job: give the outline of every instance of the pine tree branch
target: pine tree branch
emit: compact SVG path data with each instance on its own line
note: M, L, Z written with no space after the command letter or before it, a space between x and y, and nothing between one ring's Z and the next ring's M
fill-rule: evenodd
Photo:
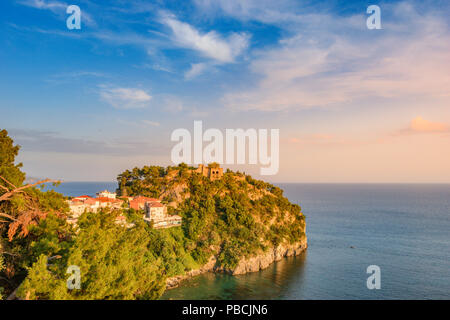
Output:
M15 221L19 221L12 216L1 212L0 211L0 216L5 217L9 219Z
M12 256L20 256L18 254L14 254L9 252L0 252L2 254L6 254Z
M22 192L25 189L37 186L38 185L49 182L55 183L59 183L61 181L57 180L45 179L32 184L28 184L24 186L20 187L6 193L1 196L0 197L0 201L4 201L6 200L16 193ZM0 176L3 180L8 181L1 176Z
M17 187L6 179L4 177L0 176L0 179L4 180L7 184L11 185L15 190Z

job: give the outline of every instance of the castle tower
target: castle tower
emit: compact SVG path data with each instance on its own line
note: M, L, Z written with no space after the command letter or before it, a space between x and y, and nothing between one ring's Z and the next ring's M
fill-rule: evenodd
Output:
M201 163L195 171L196 172L201 174L206 177L207 177L212 181L217 180L222 178L223 174L223 168L221 168L219 164L215 163L213 163L206 166L202 164Z

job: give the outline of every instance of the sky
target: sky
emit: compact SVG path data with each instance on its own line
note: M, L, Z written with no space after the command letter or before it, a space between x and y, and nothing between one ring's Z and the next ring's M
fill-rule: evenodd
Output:
M114 181L121 171L144 165L171 165L171 133L179 127L193 131L194 121L202 120L204 128L233 129L280 129L280 166L277 175L260 176L259 165L227 165L230 169L243 171L272 182L363 183L450 183L450 2L445 0L405 1L204 0L168 1L112 1L2 0L0 4L0 128L8 131L21 148L19 159L29 177L46 177L68 181ZM66 25L68 5L78 5L81 10L81 29L69 30ZM378 5L381 10L381 29L367 29L368 5Z

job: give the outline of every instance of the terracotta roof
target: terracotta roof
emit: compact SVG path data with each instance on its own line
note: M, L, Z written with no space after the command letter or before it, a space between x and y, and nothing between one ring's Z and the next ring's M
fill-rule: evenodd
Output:
M109 198L105 197L99 197L94 199L95 200L97 200L101 202L110 202L112 203L123 202L122 200Z
M148 201L147 204L151 207L164 207L161 203L152 201Z
M86 199L84 202L84 203L89 204L94 204L99 200L94 198L88 198L90 199Z

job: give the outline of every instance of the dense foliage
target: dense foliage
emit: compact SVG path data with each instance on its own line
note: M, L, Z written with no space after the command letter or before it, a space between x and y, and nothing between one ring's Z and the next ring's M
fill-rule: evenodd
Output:
M25 186L25 174L21 170L22 164L15 164L15 158L18 154L19 147L14 145L6 130L0 130L0 295L7 296L23 279L27 273L27 268L33 262L33 249L31 244L37 235L30 234L32 228L38 224L49 215L55 215L64 223L65 212L67 212L67 206L62 195L52 191L44 192L38 188Z
M166 203L175 204L176 208L171 211L183 217L183 233L177 242L178 250L186 250L197 264L203 264L213 255L217 255L218 267L225 269L233 269L242 257L253 255L282 243L293 243L299 241L304 237L305 225L304 217L299 206L291 203L284 197L281 189L263 181L256 180L247 175L232 172L228 170L220 180L213 181L195 172L188 166L181 164L180 166L167 168L148 166L141 169L135 168L131 171L126 171L118 176L119 188L119 193L129 195L145 194L149 196L162 198Z
M157 299L165 289L164 275L160 271L163 267L162 260L150 249L154 238L149 229L142 224L130 229L125 228L115 223L115 214L107 211L102 211L98 213L84 213L78 222L79 226L77 236L71 235L71 240L58 243L53 242L54 237L46 232L46 223L41 224L37 229L44 228L38 231L47 234L32 245L39 249L35 254L41 253L29 270L29 274L20 288L19 295L23 297L45 299ZM80 268L81 290L68 290L66 283L67 277L66 272L68 267L74 265ZM49 255L56 253L60 259L48 260Z

